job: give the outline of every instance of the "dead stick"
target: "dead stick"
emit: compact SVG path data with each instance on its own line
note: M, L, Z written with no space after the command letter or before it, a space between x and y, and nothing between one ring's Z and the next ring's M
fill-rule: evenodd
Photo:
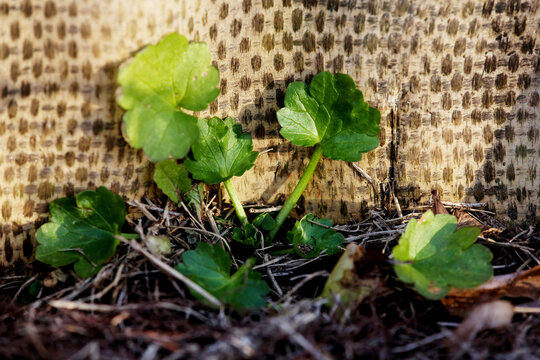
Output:
M306 283L314 278L318 276L327 276L330 274L325 270L321 270L310 274L297 284L287 293L279 299L278 303L282 303L288 299Z
M16 300L25 287L35 280L38 276L37 274L36 274L28 280L22 284L22 285L18 290L14 296L12 300L12 304L13 304L17 301Z
M386 235L399 234L403 233L406 229L398 229L396 230L388 230L363 234L355 236L352 236L345 238L345 242L350 242L361 239L368 238L373 236Z
M375 183L369 174L363 170L360 166L354 163L350 163L354 169L358 172L360 176L364 178L371 186L374 193L375 200L376 199L378 199L378 195L377 188L376 189Z

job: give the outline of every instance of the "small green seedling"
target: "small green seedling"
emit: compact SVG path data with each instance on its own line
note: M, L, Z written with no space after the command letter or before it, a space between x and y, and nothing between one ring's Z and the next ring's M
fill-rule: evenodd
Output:
M250 224L232 183L232 177L242 175L253 166L258 154L253 148L252 140L232 118L199 119L187 112L204 110L218 95L219 72L211 63L210 53L204 43L188 43L186 38L178 34L168 34L158 45L151 45L135 56L132 62L121 70L118 79L122 89L117 101L126 111L123 119L127 141L133 148L141 148L152 161L157 162L154 181L173 202L180 202L185 198L196 211L198 219L202 222L204 203L203 184L192 187L188 172L196 179L212 184L224 183L242 226L233 230L233 240L259 247L267 231L269 242L273 239L305 189L321 157L351 162L360 160L362 155L378 146L380 112L366 103L360 90L348 75L323 72L316 75L308 86L302 82L291 83L286 90L285 107L277 112L282 135L294 145L314 147L312 156L301 178L275 219L267 214L260 215ZM473 227L457 229L457 219L449 215L435 215L429 210L419 221L412 219L392 253L396 261L394 268L400 280L413 284L420 294L430 299L441 299L451 287L472 288L492 277L491 254L487 248L474 243L481 230ZM128 238L138 238L136 234L120 234L126 213L123 200L103 186L94 191L85 191L72 198L57 199L50 204L51 221L41 226L36 235L38 243L36 259L54 266L74 265L75 272L82 277L93 276L114 253L118 243L118 235ZM264 306L269 289L259 273L252 270L256 259L250 258L231 276L231 257L220 246L200 243L198 248L184 253L176 269L236 310L252 309ZM287 237L297 255L307 258L317 257L323 252L335 254L340 252L345 237L333 229L331 220L317 218L310 214L298 221ZM355 305L365 296L349 286L348 282L355 269L353 254L347 254L348 258L342 258L325 289L325 296L338 294L352 298ZM157 253L166 254L171 250L167 237L155 237L148 243ZM177 164L177 160L187 156L183 164ZM374 288L370 282L367 290Z
M73 263L75 272L81 277L85 278L95 275L108 260L114 255L118 242L115 236L120 235L126 238L137 238L137 234L121 234L120 231L124 223L126 214L124 200L104 187L100 187L95 191L85 191L80 193L74 198L67 197L54 200L50 205L50 221L40 227L36 234L38 244L36 252L36 259L53 266L64 266Z
M299 256L306 258L314 258L320 255L324 251L329 255L337 254L341 252L341 247L344 241L344 236L331 228L333 222L329 219L320 219L315 217L311 214L306 214L301 220L297 221L293 229L287 233L287 239L292 244L295 251Z
M201 224L204 214L204 210L205 206L204 201L205 201L204 192L204 183L198 183L189 191L184 195L187 201L189 206L195 211L195 215Z
M252 167L258 154L253 149L251 137L242 131L241 126L232 119L197 119L183 110L204 110L218 94L219 71L211 65L210 53L203 43L189 44L185 38L178 34L169 34L158 45L151 45L137 55L119 74L118 81L123 88L117 102L127 111L124 117L128 142L135 148L142 148L151 160L159 161L171 156L178 159L183 158L192 147L192 152L183 163L194 178L210 184L223 183L235 208L236 213L242 225L247 224L247 217L231 180L232 176L239 176ZM291 83L288 87L285 100L285 107L276 114L282 127L281 134L295 145L314 147L314 151L302 177L278 214L274 228L270 230L269 241L274 238L309 182L322 155L332 159L357 162L363 153L378 147L380 112L366 103L360 90L348 75L323 72L316 75L309 86L302 82ZM184 176L180 183L173 184L166 171L160 171L161 176L155 176L159 187L175 201L179 198L178 191L187 180ZM243 229L244 234L237 233L235 238L253 239L254 229Z
M185 37L176 33L171 33L163 38L157 45L150 45L136 55L130 63L120 70L118 81L121 87L117 101L120 106L126 110L123 118L126 139L133 148L142 148L149 159L156 162L167 159L170 155L178 160L184 157L200 136L196 117L185 111L202 111L219 95L219 72L211 63L211 55L205 43L189 43Z
M165 193L172 202L179 203L182 199L184 194L191 189L192 182L184 165L180 164L177 164L176 160L172 159L167 159L156 164L153 178L158 187Z
M380 118L380 113L378 109L371 107L364 101L362 92L356 88L356 84L348 75L342 74L333 75L328 72L321 72L314 77L309 86L302 82L293 82L288 86L285 99L285 107L278 111L277 115L279 123L282 127L280 133L294 145L314 147L312 156L300 180L276 217L276 226L270 233L270 239L274 239L280 228L294 207L312 177L318 163L323 155L331 159L349 161L359 161L362 154L376 148L379 144L378 138Z
M117 101L126 111L124 116L125 134L130 145L135 148L142 148L147 156L154 162L166 161L158 164L154 178L159 187L175 202L180 202L181 194L188 191L190 181L182 167L168 158L183 159L192 150L191 156L184 163L194 178L212 184L223 182L242 224L247 223L247 217L230 179L234 176L239 176L252 167L258 153L252 150L252 142L249 134L243 133L241 126L231 118L221 119L198 119L185 111L189 110L196 111L204 110L218 95L219 72L211 63L210 52L204 43L190 43L181 35L173 33L166 36L156 45L150 45L136 55L132 61L121 70L118 79L121 89Z
M182 262L175 267L176 270L188 277L224 303L228 304L236 310L245 310L263 307L266 305L265 296L269 293L269 289L266 283L262 278L260 274L251 269L256 261L252 258L248 259L233 275L230 275L231 261L229 254L218 245L212 245L200 242L196 250L189 250L182 255ZM199 293L191 291L193 296L203 300Z
M243 132L240 124L230 117L223 120L215 117L208 120L199 118L198 123L201 134L200 140L193 145L192 152L184 162L185 166L195 179L201 180L208 184L217 184L223 182L235 209L237 216L242 224L247 223L247 216L231 180L232 176L241 176L254 165L258 152L254 151L251 136Z
M264 238L264 234L272 230L276 225L274 218L268 213L263 213L258 216L253 220L252 224L246 223L241 227L234 227L232 235L232 239L241 243L255 247L258 247L263 242Z
M394 264L394 269L399 278L404 282L413 284L417 291L426 298L435 300L443 298L448 292L452 286L459 288L473 288L489 280L493 274L491 264L492 254L487 248L479 244L474 244L481 230L477 227L465 227L457 229L457 218L447 214L434 215L431 211L427 211L420 220L412 219L409 223L397 246L392 251L395 260L403 263Z

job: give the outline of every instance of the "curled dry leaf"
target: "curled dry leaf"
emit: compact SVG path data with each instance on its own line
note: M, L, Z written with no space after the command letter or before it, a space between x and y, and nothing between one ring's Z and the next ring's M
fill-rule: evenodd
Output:
M448 214L448 212L438 197L438 191L436 190L432 190L432 196L433 200L432 211L435 215L440 214Z
M474 226L482 229L482 234L486 232L500 232L500 230L496 229L481 222L468 212L457 208L452 211L452 215L457 218L457 229ZM433 198L431 211L436 215L439 214L449 214L445 207L438 197L438 191L433 189L432 194L432 198Z
M324 287L321 298L327 299L327 306L333 306L337 301L346 308L353 308L357 306L379 286L380 281L375 277L371 276L364 278L359 275L358 269L363 268L364 272L370 272L366 265L372 265L382 260L370 255L362 246L350 243L347 247L334 267Z
M496 276L487 282L475 288L469 289L462 289L452 288L445 298L441 300L443 304L451 314L463 316L469 309L477 304L485 302L499 299L503 297L522 298L527 298L535 300L540 298L540 264L530 270L503 275Z
M483 232L484 231L490 229L490 227L483 224L468 213L465 211L459 209L455 209L452 213L457 219L458 223L458 228L473 226L481 228Z
M514 312L514 306L508 301L497 300L479 305L472 309L468 315L455 331L456 340L461 341L466 341L471 340L475 337L477 333L483 330L491 329L506 326L511 323Z

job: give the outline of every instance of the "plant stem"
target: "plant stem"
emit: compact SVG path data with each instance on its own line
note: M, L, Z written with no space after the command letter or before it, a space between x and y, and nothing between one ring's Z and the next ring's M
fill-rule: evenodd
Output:
M140 238L139 234L129 233L120 233L119 235L123 237L123 238L130 239L140 239Z
M322 148L319 144L315 148L311 158L303 174L298 183L291 194L286 201L278 214L276 218L276 227L272 229L269 235L269 239L273 240L277 234L280 228L298 201L303 192L307 186L311 178L318 163L322 156Z
M247 216L233 184L232 183L231 179L229 179L223 182L223 183L226 189L234 207L236 212L236 214L242 225L243 225L248 222L247 221Z
M276 251L270 253L270 255L276 257L274 256L279 256L283 255L292 254L295 252L294 248L286 248L288 249L284 249Z

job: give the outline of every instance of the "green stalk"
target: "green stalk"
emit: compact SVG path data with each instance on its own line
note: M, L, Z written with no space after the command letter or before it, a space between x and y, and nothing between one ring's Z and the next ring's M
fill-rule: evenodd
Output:
M269 239L273 240L286 219L298 201L313 175L318 163L322 156L322 147L318 145L315 148L311 158L303 174L298 183L291 194L286 201L278 214L276 218L276 227L273 228L269 235Z
M223 182L223 183L226 189L234 207L235 208L236 214L242 225L243 225L248 222L247 221L247 216L240 200L237 193L235 188L232 183L231 179L229 179Z
M140 236L138 234L130 233L120 233L119 235L126 239L140 239Z

